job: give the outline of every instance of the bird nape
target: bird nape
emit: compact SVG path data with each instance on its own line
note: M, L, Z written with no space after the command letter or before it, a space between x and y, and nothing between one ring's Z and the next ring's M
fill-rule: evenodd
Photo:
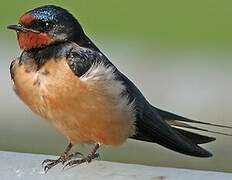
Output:
M182 117L159 109L153 106L148 102L140 91L124 74L120 72L86 35L77 19L66 10L60 7L52 5L47 5L36 8L27 12L21 16L17 25L11 25L7 28L16 30L19 46L23 51L20 56L11 63L10 70L11 75L15 92L19 97L32 111L40 116L52 125L68 139L69 143L64 152L57 160L44 160L43 165L46 172L51 168L60 163L64 164L64 167L71 166L85 162L90 162L99 156L97 151L101 145L110 145L114 146L123 144L129 138L159 144L167 148L183 154L199 157L211 157L211 153L199 146L199 144L207 143L215 140L215 138L193 132L188 130L197 130L206 132L231 136L232 135L193 126L190 123L213 126L232 129L232 127L197 121ZM95 144L94 148L89 155L85 156L80 153L70 153L74 144ZM74 159L80 155L82 159Z

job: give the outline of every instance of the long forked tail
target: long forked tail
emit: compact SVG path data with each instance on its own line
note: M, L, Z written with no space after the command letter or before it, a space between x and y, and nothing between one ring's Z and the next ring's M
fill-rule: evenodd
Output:
M166 122L173 127L178 127L176 128L178 131L182 131L177 128L183 128L190 129L207 132L217 134L229 136L232 136L232 134L223 132L215 131L203 128L197 127L189 124L187 123L200 124L210 126L218 127L221 128L232 129L232 126L228 126L217 124L207 122L203 122L186 118L169 112L153 107L153 109L155 109Z
M192 126L187 123L195 123L208 125L226 128L232 129L232 127L214 124L191 120L168 112L158 109L154 107L148 103L146 103L142 111L141 115L137 117L136 124L136 134L132 138L139 140L150 142L157 143L167 148L183 154L199 157L209 157L213 155L203 148L198 145L206 143L216 140L214 139L216 138L203 135L193 132L186 130L187 129L192 129L225 135L232 136L232 134L229 134L205 129Z
M201 157L208 157L212 156L212 154L198 145L209 142L216 139L212 137L209 137L179 129L173 127L166 122L155 108L148 103L146 103L142 111L142 115L137 117L136 124L136 134L132 138L139 140L156 143L161 145L167 148L180 153L192 156Z

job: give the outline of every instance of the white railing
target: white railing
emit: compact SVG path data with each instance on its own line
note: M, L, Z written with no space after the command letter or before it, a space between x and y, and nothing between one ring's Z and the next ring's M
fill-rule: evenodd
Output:
M45 155L31 154L8 152L0 151L0 180L16 180L20 179L25 180L64 180L103 180L145 180L172 180L170 179L179 180L228 180L232 179L232 173L228 173L205 171L192 170L182 169L168 168L147 166L134 164L130 164L116 163L97 160L89 164L84 164L69 169L63 170L61 165L53 168L45 174L43 171L41 164L42 161L47 158L52 158L54 159L58 157Z

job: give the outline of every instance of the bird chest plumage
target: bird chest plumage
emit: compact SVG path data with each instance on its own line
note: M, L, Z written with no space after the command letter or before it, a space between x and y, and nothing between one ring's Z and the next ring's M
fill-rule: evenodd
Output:
M94 75L90 72L79 78L73 74L65 59L51 59L48 61L38 70L33 59L30 59L20 63L17 59L12 68L12 73L14 84L14 88L17 94L32 111L46 119L74 143L93 143L97 142L110 145L117 145L122 143L130 136L134 134L134 116L132 108L128 106L127 99L120 99L120 94L123 89L121 83L113 79L113 74L107 78L101 74L104 73L112 73L111 71L106 69L102 64L92 68L92 73L94 70Z

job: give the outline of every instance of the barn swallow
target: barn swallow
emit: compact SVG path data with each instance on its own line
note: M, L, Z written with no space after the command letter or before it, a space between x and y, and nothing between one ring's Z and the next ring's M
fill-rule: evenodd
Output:
M20 56L11 63L10 71L14 89L19 98L34 112L46 120L67 138L69 143L64 152L57 160L46 159L43 163L46 172L55 165L62 163L65 167L80 164L84 162L90 162L99 156L97 152L100 146L105 145L117 146L123 144L129 138L158 144L174 151L187 155L199 157L211 157L211 153L199 146L199 144L207 143L215 140L215 138L199 134L188 130L193 129L215 133L221 133L201 128L192 125L191 123L215 126L225 128L232 128L232 127L193 120L159 109L153 106L148 102L140 91L125 75L118 70L87 36L84 32L80 24L75 17L66 10L60 7L52 5L46 5L34 9L27 12L21 16L17 25L11 25L7 27L17 31L17 39L20 47L23 51ZM85 156L80 153L70 153L74 144L95 144L94 148L89 155ZM82 156L80 159L74 158L78 155Z

